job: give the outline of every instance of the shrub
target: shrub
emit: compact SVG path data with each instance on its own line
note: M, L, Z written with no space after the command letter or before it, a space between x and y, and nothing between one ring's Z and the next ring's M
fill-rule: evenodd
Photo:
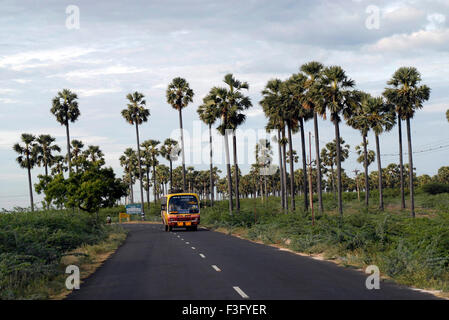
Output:
M440 183L431 183L424 185L422 188L423 191L429 194L433 195L445 193L449 193L449 185Z

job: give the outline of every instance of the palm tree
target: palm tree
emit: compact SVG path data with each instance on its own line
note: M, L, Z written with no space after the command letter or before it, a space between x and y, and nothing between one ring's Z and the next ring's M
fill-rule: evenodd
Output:
M213 168L213 158L212 135L212 126L216 121L218 117L218 109L213 98L209 94L203 100L203 104L198 107L197 112L201 120L207 125L208 125L209 131L210 156L210 169L209 174L210 182L209 180L210 187L210 191L211 207L214 203L214 191Z
M367 136L370 129L369 116L369 106L371 97L368 93L361 92L356 93L360 96L360 104L357 104L353 111L352 116L348 119L347 123L355 129L360 131L363 141L363 148L364 160L363 160L365 176L365 206L368 207L369 203L369 186L368 165Z
M143 183L140 149L139 134L138 126L143 123L147 121L150 114L149 109L145 109L146 103L143 93L135 92L126 96L129 102L127 105L127 109L123 109L121 113L124 119L132 125L135 125L136 130L137 146L137 153L139 172L140 187L142 210L142 217L144 214Z
M368 169L370 165L374 162L376 157L376 153L372 150L368 150L369 141L365 138L361 144L356 146L355 149L359 157L357 158L357 162L364 165L364 171L363 175L365 184L365 206L368 206L369 202L368 203L369 193L369 180Z
M39 136L36 140L37 144L36 145L36 162L38 166L44 166L45 170L45 176L48 176L48 168L54 160L54 155L51 153L55 151L60 152L61 150L59 146L55 144L52 144L56 139L50 135L43 134Z
M331 175L331 181L332 189L334 196L334 200L336 201L335 178L334 166L336 165L336 156L337 158L336 149L337 149L336 144L336 139L331 142L327 143L325 147L321 151L321 158L323 164L330 167ZM340 142L341 154L340 152L341 160L339 161L343 162L349 157L349 153L350 147L347 143L346 146L344 139L340 138Z
M29 191L30 197L31 211L34 211L33 191L32 186L31 174L31 170L36 163L36 152L35 143L36 137L31 134L24 133L21 135L21 139L24 144L23 146L18 143L14 144L13 149L20 155L16 159L21 168L27 168L28 174Z
M73 157L75 164L76 174L78 171L78 167L80 163L82 154L82 148L84 148L84 145L82 141L74 139L74 140L71 141L71 146L73 147L72 151Z
M332 66L324 69L320 81L319 93L323 96L323 105L329 110L335 129L335 137L336 141L340 141L340 133L339 124L341 120L341 115L347 119L351 114L352 109L358 100L358 95L351 89L355 86L355 82L352 79L348 78L344 70L338 66ZM338 203L338 209L341 217L343 213L342 200L341 153L341 148L339 143L337 143L337 181Z
M185 154L184 147L184 140L182 118L182 109L186 107L191 102L193 102L194 91L190 88L189 84L184 78L177 77L172 80L167 89L166 94L167 101L174 109L178 110L179 114L179 119L181 134L182 163L183 173L183 189L186 190Z
M322 198L322 181L321 166L320 153L319 140L318 119L318 115L324 118L326 117L326 107L319 92L321 74L324 68L324 67L320 62L312 61L301 66L300 71L304 73L308 78L305 84L307 89L305 102L304 103L304 107L313 111L314 129L315 147L317 171L317 179L316 179L318 199L319 207L322 214L324 210Z
M409 159L409 184L410 192L411 214L415 218L414 201L413 167L413 157L411 136L410 119L414 117L415 112L423 107L423 103L430 99L430 88L425 85L418 85L422 80L421 75L417 69L413 67L402 67L396 71L387 84L392 87L385 89L384 94L390 102L397 106L400 116L400 118L406 121Z
M282 142L281 137L281 132L285 126L285 118L282 113L280 106L282 102L282 91L281 93L282 81L279 79L273 79L268 81L263 91L262 90L263 99L259 102L263 109L265 115L268 119L268 123L266 127L267 131L273 130L277 130L277 137L276 141L278 145L280 176L281 198L281 202L282 208L286 209L286 183L284 166L285 162L283 158L281 147Z
M284 92L283 95L284 96L283 100L286 105L285 120L288 128L288 132L290 175L290 191L292 198L291 200L292 210L295 210L295 200L294 202L295 188L293 158L292 130L295 133L299 128L301 132L302 158L303 158L303 183L307 185L306 160L306 151L304 129L304 122L305 122L313 118L313 111L309 108L305 108L306 96L306 87L307 77L300 73L291 76L288 80L284 82L282 87ZM307 211L308 205L307 195L304 198L304 206Z
M104 156L104 155L99 146L95 146L91 145L83 152L83 154L86 159L91 161L92 163L102 165L105 163Z
M396 115L394 105L388 103L381 97L374 98L370 96L366 110L369 124L375 135L378 172L379 206L380 210L384 211L383 192L383 183L382 170L380 150L379 135L383 133L392 130L396 122Z
M164 141L164 143L161 147L160 152L163 157L169 161L169 172L170 190L174 190L173 185L173 175L172 162L177 160L178 157L181 151L178 146L178 142L175 140L169 138Z
M130 197L130 203L134 203L133 191L134 177L135 168L137 165L137 158L135 152L132 148L127 148L124 152L124 153L119 159L121 167L122 166L123 166L129 183Z
M57 96L53 98L52 103L52 107L50 111L55 115L57 121L62 125L66 126L67 150L68 161L69 169L69 173L71 173L71 164L70 141L69 126L69 122L75 122L78 118L80 116L80 112L77 101L78 97L77 94L67 89L64 89L60 92L58 92Z
M253 105L248 97L243 95L241 92L244 89L249 90L249 86L247 82L242 82L236 79L231 73L225 75L223 82L228 86L228 93L227 97L229 106L231 111L231 115L229 119L229 124L233 134L233 153L234 165L236 168L236 172L239 172L238 168L237 153L236 130L239 126L245 122L246 116L241 112L249 108ZM236 206L237 211L241 210L240 209L239 182L239 176L237 173L235 176L235 182Z
M66 162L66 160L63 156L59 155L56 155L52 163L52 168L51 173L52 175L63 174L63 172L67 171L68 169L68 167L64 165L64 162Z
M157 176L156 173L156 167L158 164L158 162L156 158L160 155L160 151L157 147L160 143L160 141L154 140L147 140L143 142L141 146L146 150L147 150L149 157L151 157L151 162L153 169L153 186L154 202L156 202L158 195L156 187L157 186L156 181ZM149 179L149 177L146 178Z

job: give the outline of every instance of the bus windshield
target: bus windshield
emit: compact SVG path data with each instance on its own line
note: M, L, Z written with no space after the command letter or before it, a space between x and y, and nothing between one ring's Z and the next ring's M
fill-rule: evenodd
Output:
M192 195L181 195L177 196L172 196L169 201L169 212L186 213L199 213L199 211L198 202L196 197Z

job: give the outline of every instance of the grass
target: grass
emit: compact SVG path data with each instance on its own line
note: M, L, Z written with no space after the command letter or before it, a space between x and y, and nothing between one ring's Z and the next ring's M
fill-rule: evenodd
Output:
M325 194L324 199L325 214L315 213L315 226L312 225L311 213L304 211L301 205L303 199L298 197L296 201L299 208L293 213L284 214L281 209L279 199L273 197L263 202L259 199L242 199L240 213L228 214L227 201L218 202L213 208L203 208L201 214L202 224L210 228L235 234L248 239L287 248L297 252L320 256L340 263L344 265L364 268L369 265L377 265L383 275L405 285L426 289L442 291L445 296L449 297L449 194L429 195L422 193L416 195L417 218L411 219L408 211L400 210L400 201L394 192L386 192L386 209L384 213L377 209L375 193L370 200L372 204L368 210L358 201L356 194L344 194L344 214L342 218L336 212L336 205L331 194Z
M66 277L65 270L68 256L76 252L81 253L74 261L79 264L82 275L84 271L82 266L96 265L102 256L114 250L125 238L125 232L120 226L107 226L94 216L81 212L73 212L71 210L57 211L25 212L0 214L0 299L47 299L63 291ZM108 212L101 212L100 217L106 216Z

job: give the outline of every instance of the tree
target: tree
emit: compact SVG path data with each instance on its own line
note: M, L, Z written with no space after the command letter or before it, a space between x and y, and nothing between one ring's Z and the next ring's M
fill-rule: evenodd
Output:
M59 155L58 155L56 156L55 156L52 163L52 167L51 174L53 175L64 174L62 173L68 170L68 167L63 164L66 162L63 156Z
M101 166L105 164L104 154L103 153L99 147L100 146L96 146L90 145L87 150L84 151L83 154L86 160L90 160L93 163L95 163Z
M449 123L449 108L446 112L446 117Z
M103 168L99 165L95 164L88 167L88 169L71 175L66 179L61 175L55 176L47 185L44 191L47 203L54 203L68 207L76 207L84 211L91 213L97 213L97 219L99 209L113 206L117 200L126 195L126 190L127 186L121 180L116 178L112 168Z
M124 154L119 158L120 164L124 169L126 173L127 180L129 184L129 188L130 202L134 204L133 190L134 178L134 174L135 170L138 165L137 157L135 151L131 148L127 148L124 152Z
M213 157L212 136L212 132L211 130L212 126L216 121L219 115L219 111L212 96L208 95L203 99L203 104L198 107L197 112L201 120L207 125L208 125L209 131L210 156L210 172L209 170L210 178L209 182L210 186L210 191L211 206L213 206L214 200L214 191L213 168Z
M78 172L78 167L82 161L81 157L82 159L84 145L82 141L73 139L71 142L73 158L75 165L76 172Z
M173 175L172 162L177 160L179 155L181 151L178 146L178 142L175 140L168 138L163 142L165 143L161 146L160 153L163 157L169 161L169 172L170 190L173 190Z
M369 96L367 103L365 112L367 113L368 123L370 127L373 131L375 135L376 149L378 169L379 173L382 173L382 169L379 136L384 132L391 131L396 123L396 115L394 105L388 103L381 97L374 98ZM382 174L378 174L379 203L379 209L384 211L383 190L383 176Z
M362 92L357 92L360 98L360 103L356 104L352 111L352 115L347 121L348 125L349 125L355 129L360 131L363 141L362 145L363 147L363 154L364 160L360 163L364 164L365 190L365 206L368 207L369 203L369 186L368 165L367 136L370 129L369 117L368 110L371 96L369 94Z
M365 139L362 143L362 144L355 147L356 151L359 157L357 158L357 162L363 164L365 170L363 175L365 183L365 206L368 206L369 190L369 181L368 168L375 160L376 155L374 151L372 150L368 150L367 148L369 143L367 139Z
M322 185L321 165L320 154L319 139L318 116L325 118L326 116L326 106L321 95L320 96L321 77L324 67L321 63L314 61L301 65L300 69L308 78L305 84L307 90L306 94L306 98L304 102L304 107L313 111L314 127L315 148L317 167L317 181L316 179L319 207L322 214L324 210L322 198Z
M21 136L21 140L25 145L21 145L18 143L14 144L13 150L19 154L19 155L16 159L21 168L26 168L28 173L29 192L31 208L31 211L34 211L33 193L31 175L31 169L35 166L36 162L36 147L35 142L36 138L33 134L23 133Z
M295 210L295 203L294 199L295 191L293 151L292 134L292 130L295 134L299 127L301 134L301 139L302 151L304 180L303 183L307 183L306 164L306 151L304 129L304 122L305 122L313 118L313 110L305 107L307 100L306 94L307 90L306 84L308 79L305 75L300 73L293 75L283 83L282 89L283 95L282 99L285 106L285 122L287 123L288 133L289 152L290 176L290 189L292 210ZM306 195L304 198L304 204L306 211L308 208L308 203Z
M325 148L322 149L320 155L322 162L325 166L329 166L331 170L330 169L331 175L330 173L332 189L334 196L334 200L336 200L335 180L335 176L334 167L337 162L336 157L337 159L337 151L336 140L334 139L333 141L326 144ZM350 147L347 143L346 146L344 139L340 138L340 150L341 148L340 157L340 161L343 162L349 157L349 153Z
M341 114L346 120L351 114L351 112L357 102L357 96L352 89L355 85L355 82L347 76L344 70L338 66L332 66L324 69L321 78L319 91L323 98L324 104L329 111L335 128L335 135L336 141L340 141L340 135L339 124L341 120ZM341 217L343 213L342 200L341 156L341 151L340 144L337 144L337 181L338 203L338 209Z
M280 105L282 101L282 95L281 91L282 83L281 79L273 79L268 81L263 91L262 90L263 99L259 102L263 109L265 115L268 119L268 123L266 127L267 131L273 130L277 130L277 137L276 141L278 146L280 173L281 204L284 210L287 206L286 191L285 164L285 158L283 157L281 143L282 145L281 132L285 127L284 117L281 111Z
M60 152L61 150L59 146L55 144L52 144L56 139L50 135L44 134L39 136L36 140L37 144L36 145L36 164L45 168L45 176L48 176L48 167L51 166L54 160L54 156L51 152Z
M183 176L183 189L186 190L186 182L185 161L184 140L182 118L182 109L186 107L189 103L193 101L194 92L190 87L188 82L184 78L177 77L172 80L167 89L166 94L167 101L174 109L178 110L179 115L179 119L181 134L181 144Z
M228 100L228 104L230 108L230 115L228 119L228 123L233 134L233 153L234 165L238 170L237 151L236 130L239 126L245 122L246 117L242 112L252 106L252 104L249 97L243 95L241 92L244 89L249 90L249 86L247 82L242 82L234 78L233 74L226 74L223 81L228 87L228 92L227 96ZM235 185L236 203L236 207L237 211L240 211L239 181L239 175L235 175Z
M146 150L153 168L153 186L154 202L156 202L158 193L157 192L156 185L157 187L156 181L157 177L156 172L156 167L158 164L158 162L156 158L160 155L160 152L157 146L160 144L160 141L154 140L147 140L143 142L141 146Z
M58 92L57 96L53 98L52 103L52 107L50 111L55 115L57 121L62 125L66 126L67 149L68 163L69 169L69 173L71 173L71 164L70 141L69 126L69 122L75 122L78 118L80 116L80 112L77 100L78 98L77 94L67 89L64 89L60 92Z
M140 146L139 137L139 132L138 128L140 124L147 121L150 114L149 109L145 109L146 103L143 93L135 92L126 96L129 102L127 105L127 109L123 109L121 113L124 119L132 125L135 125L136 130L137 146L137 153L139 174L140 186L141 201L142 207L142 215L144 215L143 185L142 169L141 164Z
M413 169L413 156L411 136L410 120L414 117L416 111L422 108L425 101L429 100L430 96L430 88L425 85L418 85L422 80L421 75L415 67L402 67L396 71L392 77L387 83L390 87L385 90L384 94L391 103L398 107L400 118L406 121L407 129L408 150L409 158L409 167ZM415 217L414 198L414 193L413 170L409 170L409 180L411 212L412 217Z

